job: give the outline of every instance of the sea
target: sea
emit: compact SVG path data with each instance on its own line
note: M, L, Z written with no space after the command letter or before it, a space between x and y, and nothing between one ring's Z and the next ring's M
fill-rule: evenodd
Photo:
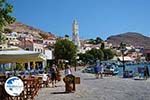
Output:
M125 70L130 71L132 71L134 73L138 73L138 67L141 67L148 66L148 67L150 73L150 63L141 63L137 64L126 64L125 66ZM118 69L119 71L118 75L120 76L123 75L123 67L119 67Z

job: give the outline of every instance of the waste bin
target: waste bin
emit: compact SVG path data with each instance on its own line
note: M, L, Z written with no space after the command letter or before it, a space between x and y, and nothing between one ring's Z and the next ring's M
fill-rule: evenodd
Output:
M63 80L65 83L65 91L68 92L74 92L76 88L75 87L75 76L71 74L66 76L65 77Z

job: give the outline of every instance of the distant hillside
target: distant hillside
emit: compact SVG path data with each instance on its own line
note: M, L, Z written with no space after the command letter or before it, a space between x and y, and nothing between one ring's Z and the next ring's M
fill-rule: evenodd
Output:
M41 38L42 37L47 39L48 38L55 38L55 35L49 32L45 32L41 30L28 25L24 24L20 22L13 22L15 23L8 25L10 26L5 27L15 32L20 32L18 33L26 32L33 35L33 36L37 38Z
M110 43L111 43L116 46L120 44L120 42L122 42L133 45L133 46L138 47L140 46L145 48L150 49L150 37L147 37L139 33L132 32L129 32L121 34L108 37L106 41Z

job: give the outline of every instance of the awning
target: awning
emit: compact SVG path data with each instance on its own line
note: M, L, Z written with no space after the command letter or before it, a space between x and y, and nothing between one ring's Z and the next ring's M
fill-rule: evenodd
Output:
M18 50L14 50L10 51L0 51L0 62L1 64L8 63L13 63L17 62L18 63L22 63L34 61L41 61L46 60L45 56L44 56L40 53L39 53L32 51Z

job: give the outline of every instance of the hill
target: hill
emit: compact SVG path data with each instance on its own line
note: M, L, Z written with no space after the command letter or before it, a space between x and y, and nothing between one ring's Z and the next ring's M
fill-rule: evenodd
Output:
M106 41L113 44L113 45L117 46L122 42L126 43L127 44L133 45L133 46L137 47L141 46L139 47L144 47L146 49L150 49L150 37L145 36L139 33L133 32L129 32L121 34L108 37Z
M6 28L11 30L12 31L20 33L28 33L33 35L34 37L39 38L46 38L44 39L56 38L55 35L49 32L45 32L41 30L28 25L24 24L20 22L14 22L14 23L7 26Z

